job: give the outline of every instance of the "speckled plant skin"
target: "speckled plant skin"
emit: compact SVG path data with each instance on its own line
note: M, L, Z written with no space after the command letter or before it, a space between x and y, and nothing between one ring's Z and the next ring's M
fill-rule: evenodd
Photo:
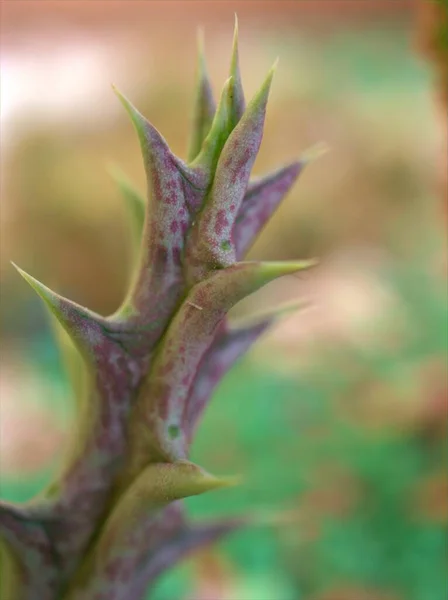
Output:
M23 506L1 505L0 531L9 559L2 590L3 600L139 600L157 576L188 553L241 526L245 519L197 524L189 522L183 511L181 499L234 483L211 475L187 459L195 428L215 388L225 374L276 318L275 313L235 328L225 316L234 304L274 279L314 265L313 261L269 263L240 261L308 161L299 160L251 183L248 179L261 142L267 101L274 68L246 107L239 71L236 28L229 76L216 108L200 48L196 106L187 163L173 155L163 137L121 94L117 92L138 133L148 182L147 204L121 176L119 182L129 205L138 242L138 261L128 293L120 309L107 319L60 296L18 269L67 332L83 360L87 375L84 387L80 385L79 417L74 430L72 448L56 481L35 500Z

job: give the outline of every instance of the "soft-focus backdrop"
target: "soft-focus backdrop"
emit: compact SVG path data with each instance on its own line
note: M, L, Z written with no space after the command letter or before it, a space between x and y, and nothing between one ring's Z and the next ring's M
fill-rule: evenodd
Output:
M103 314L111 314L119 304L127 282L131 252L124 206L109 171L116 164L142 190L145 180L136 135L110 87L113 82L165 136L176 154L184 155L194 87L197 27L204 27L209 70L217 95L227 73L235 11L239 14L242 73L248 98L279 55L263 143L255 168L256 174L298 157L314 144L325 141L331 150L310 165L249 254L251 258L278 259L321 257L322 263L314 275L292 277L264 290L238 307L236 314L265 309L285 300L310 299L313 307L283 320L225 379L204 419L194 450L194 459L212 472L244 474L243 486L189 500L190 511L199 517L259 511L263 524L195 557L161 580L154 600L444 600L446 592L448 492L446 469L447 319L444 235L438 169L443 133L432 88L433 73L415 51L414 2L394 0L272 2L69 0L63 2L13 0L2 3L1 85L0 324L1 339L0 406L1 497L25 502L46 484L57 468L61 448L70 434L74 402L45 311L11 265L10 260L60 293Z

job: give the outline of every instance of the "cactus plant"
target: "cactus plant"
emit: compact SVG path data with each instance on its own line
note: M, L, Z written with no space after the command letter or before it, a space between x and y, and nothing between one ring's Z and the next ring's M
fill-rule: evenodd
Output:
M139 254L128 293L120 308L111 317L103 317L57 294L19 268L19 272L34 289L68 335L83 361L84 372L73 371L78 399L78 418L64 465L54 482L29 504L19 506L3 503L1 509L3 583L2 598L14 600L141 599L155 578L190 551L215 540L244 523L244 518L195 525L185 517L181 499L230 484L233 479L214 477L188 459L189 448L199 420L217 384L235 362L277 317L275 312L234 327L226 313L239 301L273 279L313 266L314 261L274 263L240 260L309 160L309 155L257 180L248 181L261 142L273 67L253 99L246 106L241 82L238 57L238 33L235 27L230 73L216 108L200 45L197 93L192 134L186 163L173 155L163 137L120 92L116 92L138 133L148 184L148 206L123 179L119 180L131 209Z

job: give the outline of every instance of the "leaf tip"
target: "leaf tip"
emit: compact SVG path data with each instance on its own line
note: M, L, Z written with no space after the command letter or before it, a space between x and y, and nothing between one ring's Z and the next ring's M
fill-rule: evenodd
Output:
M15 263L11 261L12 266L14 267L23 278L34 290L42 299L48 302L53 299L53 293L47 287L32 276L22 269Z
M238 18L236 12L234 15L234 31L232 49L232 68L233 68L237 65L238 57L238 43L239 37Z
M126 111L138 133L141 135L142 133L143 125L146 120L141 114L128 99L116 86L112 85L112 89L122 105Z
M330 146L325 142L321 141L312 146L303 153L300 159L301 162L306 164L320 158L326 154L330 151Z
M311 268L318 264L318 260L313 258L313 259L298 261L289 261L271 262L261 263L261 268L266 276L279 277L286 275L291 275L297 272Z
M201 78L205 74L206 70L205 49L205 34L203 26L198 26L196 35L196 39L198 60L198 66Z

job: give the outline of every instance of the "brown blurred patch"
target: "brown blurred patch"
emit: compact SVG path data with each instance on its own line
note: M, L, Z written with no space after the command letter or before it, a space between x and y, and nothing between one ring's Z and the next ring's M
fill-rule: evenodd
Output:
M395 371L392 378L374 378L367 373L365 379L361 378L352 387L349 393L345 392L337 401L338 414L356 427L361 426L367 432L380 435L402 433L413 435L422 435L432 440L443 438L447 431L448 421L447 390L447 368L443 357L432 357L423 363L407 364L405 370L399 368Z
M177 29L181 29L199 21L218 21L231 16L237 11L240 17L268 20L282 20L310 16L322 18L329 20L357 18L388 17L402 18L411 13L415 0L363 0L359 2L351 0L301 0L297 2L277 0L263 0L256 2L244 0L214 0L210 2L198 0L152 0L147 2L136 0L96 0L92 2L81 2L77 0L32 0L16 0L4 4L3 8L6 31L22 27L35 27L51 18L60 23L69 21L78 26L108 28L113 24L124 25L157 26L166 15L176 15Z
M413 503L411 507L411 511L418 520L422 520L429 521L441 524L448 524L448 475L443 469L440 472L433 474L418 482L415 492L412 497Z
M312 600L404 600L403 597L392 593L377 591L379 590L370 590L365 588L348 586L346 587L341 587L329 590L312 598Z
M300 496L299 503L298 518L301 541L311 542L318 540L324 530L326 519L344 519L349 517L362 499L362 490L358 480L345 466L332 464L316 467L312 474L312 479L307 490Z
M435 72L435 82L436 93L440 106L441 132L442 130L440 165L440 191L445 212L445 216L448 217L448 173L447 169L448 159L448 3L435 0L419 0L417 14L417 44L423 55L433 64Z

